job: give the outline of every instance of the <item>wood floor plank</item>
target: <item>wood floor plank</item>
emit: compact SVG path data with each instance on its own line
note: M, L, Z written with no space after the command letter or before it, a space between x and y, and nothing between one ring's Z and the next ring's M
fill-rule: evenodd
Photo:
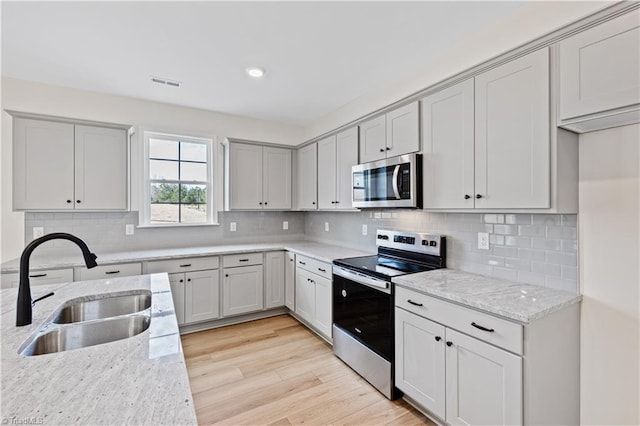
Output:
M403 400L389 401L333 354L329 345L287 314L182 336L182 342L199 424L252 425L294 425L301 424L324 425L377 425L398 424L403 425L434 424Z

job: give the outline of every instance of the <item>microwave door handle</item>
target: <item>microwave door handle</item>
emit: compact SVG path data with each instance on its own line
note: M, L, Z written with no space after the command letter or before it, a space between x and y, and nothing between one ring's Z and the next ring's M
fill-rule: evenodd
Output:
M394 194L396 199L400 200L401 199L398 186L398 177L400 170L400 165L396 165L393 174L393 188Z

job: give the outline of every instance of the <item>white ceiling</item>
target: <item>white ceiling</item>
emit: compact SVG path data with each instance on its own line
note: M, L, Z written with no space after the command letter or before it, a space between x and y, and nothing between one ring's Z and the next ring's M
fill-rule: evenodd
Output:
M184 2L10 2L2 1L2 76L158 101L305 126L366 93L399 79L444 50L521 7L523 2ZM258 82L245 75L245 67L254 65L267 69L266 77ZM182 81L182 87L177 88L150 83L151 75Z

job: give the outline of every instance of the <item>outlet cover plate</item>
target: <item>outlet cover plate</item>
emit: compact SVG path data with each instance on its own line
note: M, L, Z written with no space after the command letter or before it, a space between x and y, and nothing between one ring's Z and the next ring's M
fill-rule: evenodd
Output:
M367 235L368 231L368 226L365 224L363 224L362 227L362 236Z
M44 234L44 228L42 227L33 227L33 238L35 239L43 236Z
M236 226L236 222L230 222L230 230L231 232L235 232L237 228Z
M325 222L324 228L325 230L325 232L329 232L329 222Z
M289 228L289 226L288 221L283 221L283 230L288 230Z
M134 235L134 224L126 224L125 227L125 235Z
M489 248L489 233L483 232L478 232L478 249L488 250Z

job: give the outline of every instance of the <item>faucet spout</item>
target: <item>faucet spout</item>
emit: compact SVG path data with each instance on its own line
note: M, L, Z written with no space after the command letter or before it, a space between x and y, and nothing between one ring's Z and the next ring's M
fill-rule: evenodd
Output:
M20 275L18 296L17 303L16 326L24 326L32 323L32 303L29 276L29 267L30 257L32 253L38 246L47 241L55 239L62 239L71 241L78 245L82 252L86 266L90 269L97 266L96 260L97 256L91 252L85 242L79 238L71 234L65 233L50 233L34 240L26 246L22 253L20 263Z

